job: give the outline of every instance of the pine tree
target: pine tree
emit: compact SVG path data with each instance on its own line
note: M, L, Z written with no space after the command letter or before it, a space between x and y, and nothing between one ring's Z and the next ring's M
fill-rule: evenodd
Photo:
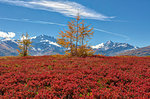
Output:
M91 39L91 35L92 37L94 32L93 31L92 32L93 28L89 29L90 25L86 26L85 25L83 21L82 24L79 28L80 33L79 37L80 43L80 45L78 49L78 51L79 55L77 56L86 56L94 54L94 52L91 48L87 48L88 40L89 39Z
M17 48L17 52L18 51L20 56L28 56L29 54L29 48L31 47L31 43L32 43L30 39L29 40L29 36L27 32L25 36L23 33L21 40L18 40L18 42L19 46L17 46L21 49L19 51Z
M68 53L72 56L86 56L93 51L89 48L87 48L87 43L89 38L90 40L90 38L93 34L93 28L89 29L90 27L90 25L86 26L85 25L84 21L81 21L80 16L78 15L75 20L70 20L72 21L68 22L68 30L63 31L65 32L61 31L60 32L57 39L57 43L68 49L70 49L65 52Z
M81 46L85 45L88 41L88 39L91 39L91 35L92 37L94 32L93 31L92 32L93 28L89 29L90 25L86 26L85 27L84 21L81 26L80 28L79 26L80 35L79 36L80 40L80 44Z

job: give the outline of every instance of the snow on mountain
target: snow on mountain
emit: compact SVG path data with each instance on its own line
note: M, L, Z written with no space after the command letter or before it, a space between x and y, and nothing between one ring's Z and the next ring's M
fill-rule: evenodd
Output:
M60 45L56 43L56 39L53 37L45 35L41 35L39 36L35 36L30 38L32 42L32 46L34 47L31 47L30 51L29 51L31 55L42 55L57 54L64 54L64 50L63 47L62 49ZM17 53L16 49L19 49L18 46L17 40L13 40L9 38L4 38L6 39L1 39L0 42L1 46L0 44L0 54L1 52L0 56L4 56L7 55L7 56L11 55L16 55L14 56L18 55L18 51ZM11 51L13 51L13 54L10 52ZM9 50L10 50L10 51L6 51ZM7 54L5 53L7 52Z
M0 42L0 56L13 56L11 55L16 56L17 54L16 48L17 49L18 49L18 45L16 41L9 38L3 38L5 39L1 39Z
M14 39L8 38L5 38L3 39L0 40L2 42L12 42L17 43Z
M57 43L56 39L53 37L45 35L41 35L39 36L35 36L30 38L32 42L32 46L34 46L29 50L31 51L29 51L31 55L42 55L59 54L64 54L64 53L66 49L62 47L58 44ZM129 50L133 50L138 48L126 43L120 43L109 41L105 42L107 43L101 43L97 45L93 46L90 47L94 49L96 53L94 54L102 54L108 56L113 56L118 54L119 53L124 52ZM1 39L0 42L0 54L1 52L0 56L13 55L18 55L18 51L17 53L16 49L19 49L18 46L17 40L13 40L9 38L4 38L6 39Z
M49 42L48 43L59 47L62 47L55 42L52 42L48 40L43 40L39 42ZM45 44L47 43L43 43Z
M13 42L13 40L9 38L5 38L0 41L7 41L12 40Z
M95 46L91 46L91 48L96 49L98 49L104 47L104 43L100 43L102 44L99 44Z
M18 44L14 39L6 38L0 40L1 44L2 44L10 48L17 48Z
M126 43L120 43L109 41L105 42L107 43L102 43L95 46L91 46L96 52L96 54L102 54L108 56L113 56L117 54L118 53L125 52L125 51L137 49L139 47L136 47Z
M33 47L32 48L33 52L31 52L35 54L33 55L46 55L47 53L50 54L57 54L55 53L63 54L64 53L64 49L62 48L61 47L58 43L57 45L56 39L53 37L45 35L41 35L39 36L31 37L31 41L34 43L32 43Z
M61 49L61 46L60 45L56 43L56 39L53 37L45 35L41 35L36 37L31 37L32 39L30 40L34 43L32 43L34 51L35 50L40 51L44 51L45 52L49 50L52 51L52 49L55 53L55 50L61 50L64 48Z
M90 46L94 49L100 49L107 50L121 47L127 48L131 49L131 48L135 49L139 48L135 46L135 47L126 43L120 43L109 41L105 42L107 43L101 43L95 46Z
M36 39L36 36L30 38L32 41L32 39Z

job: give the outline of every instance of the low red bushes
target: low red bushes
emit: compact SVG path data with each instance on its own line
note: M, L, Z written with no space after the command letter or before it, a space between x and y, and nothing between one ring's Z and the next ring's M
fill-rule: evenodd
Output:
M150 98L150 57L107 57L97 56L82 58L73 57L75 58L60 57L44 56L37 56L35 57L31 56L28 57L18 57L14 58L0 59L0 98L36 98L34 99L42 98L40 99L47 98L87 98L118 98Z

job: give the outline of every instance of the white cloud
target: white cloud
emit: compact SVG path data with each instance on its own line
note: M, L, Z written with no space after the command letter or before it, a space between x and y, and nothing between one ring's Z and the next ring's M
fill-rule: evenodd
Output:
M56 25L63 26L67 26L67 25L59 23L48 22L44 21L34 21L27 19L19 19L5 18L0 18L2 20L8 20L12 21L25 22L35 23L40 24L45 24ZM127 40L131 39L127 36L119 33L116 33L105 30L97 28L94 28L94 30L105 33L119 37L123 38ZM0 37L1 37L1 36L0 35Z
M24 22L34 23L45 24L53 25L66 26L65 24L57 23L53 22L41 21L34 20L26 19L21 19L7 18L0 18L0 20L7 20L11 21Z
M53 25L66 26L67 26L67 25L59 23L48 22L44 21L35 21L27 19L19 19L5 18L0 18L2 20L8 20L12 21L25 22L35 23L40 24L46 24L50 25L48 24ZM127 40L131 39L127 36L119 33L116 33L105 30L97 28L94 28L94 30L105 33L119 37L123 38ZM0 35L0 37L1 37L1 36Z
M0 37L5 38L11 38L15 37L15 33L14 32L10 32L6 33L7 32L0 31Z
M53 12L57 12L69 17L75 17L79 11L81 17L84 18L89 19L93 19L105 21L110 21L110 20L115 17L112 17L106 16L102 14L88 8L78 3L69 1L60 1L44 0L29 0L25 1L21 0L0 0L0 2L8 3L13 4L19 6L20 6L36 9L44 10Z

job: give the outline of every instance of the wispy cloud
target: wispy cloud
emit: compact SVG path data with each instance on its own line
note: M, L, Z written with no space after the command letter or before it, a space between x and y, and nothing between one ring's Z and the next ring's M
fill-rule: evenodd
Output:
M0 37L5 38L11 38L15 37L15 33L13 32L7 32L9 33L1 31L0 32Z
M28 19L21 19L7 18L0 18L0 20L7 20L11 21L24 22L34 23L43 24L56 25L63 26L67 26L64 24L52 22L42 21L36 21L35 19L35 21Z
M94 28L94 30L105 33L113 35L119 37L123 38L127 40L131 39L127 36L119 33L116 33L108 31L102 29Z
M0 0L0 2L12 4L17 6L21 6L30 8L44 10L53 12L57 12L69 17L75 17L77 14L79 9L80 16L83 18L89 19L93 19L105 21L111 21L112 18L115 18L111 16L111 17L105 15L97 12L82 5L78 3L69 1L62 1L58 0L60 1L54 0L56 1L48 0L23 0L25 1L21 0Z
M0 18L0 20L7 20L11 21L24 22L34 23L41 24L55 25L62 26L68 26L65 24L57 23L53 22L41 21L35 21L28 19L20 19L6 18ZM94 30L104 33L105 33L119 37L123 38L127 40L131 39L127 36L119 33L116 33L105 30L98 28L94 28Z

